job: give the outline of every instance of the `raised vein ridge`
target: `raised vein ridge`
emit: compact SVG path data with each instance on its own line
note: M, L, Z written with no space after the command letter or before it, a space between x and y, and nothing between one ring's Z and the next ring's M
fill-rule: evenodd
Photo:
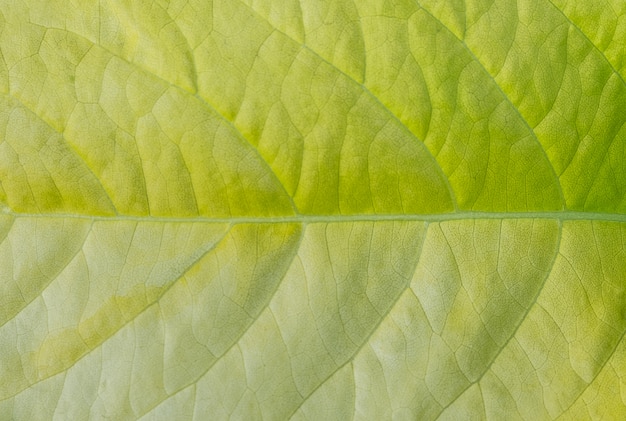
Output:
M459 220L488 219L553 219L562 221L575 220L581 220L615 222L626 222L626 214L577 211L544 211L510 212L462 211L438 214L361 214L339 215L314 215L300 214L289 216L225 216L215 217L201 216L195 217L112 215L108 216L98 215L56 213L20 213L5 209L2 214L18 218L71 218L86 219L96 221L127 221L173 223L226 223L230 224L261 223L313 223L354 222L412 221L441 222Z

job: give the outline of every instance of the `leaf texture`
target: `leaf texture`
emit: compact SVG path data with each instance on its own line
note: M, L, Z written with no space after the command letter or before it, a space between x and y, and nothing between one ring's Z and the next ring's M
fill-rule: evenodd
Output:
M0 396L0 420L76 419L157 420L250 419L278 420L489 419L621 419L626 417L626 52L626 5L619 1L518 0L314 0L5 1L0 1Z

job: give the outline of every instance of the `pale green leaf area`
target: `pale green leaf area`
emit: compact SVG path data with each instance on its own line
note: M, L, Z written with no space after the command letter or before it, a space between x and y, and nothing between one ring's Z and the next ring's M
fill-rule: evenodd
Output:
M613 0L0 0L0 420L624 420L626 412L626 1Z

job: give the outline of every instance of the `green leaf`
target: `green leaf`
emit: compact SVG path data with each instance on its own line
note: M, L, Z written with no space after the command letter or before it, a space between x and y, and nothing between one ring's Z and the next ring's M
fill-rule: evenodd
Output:
M0 8L0 420L365 419L626 419L626 26L626 3L618 0L362 0L196 0L118 1L2 0Z

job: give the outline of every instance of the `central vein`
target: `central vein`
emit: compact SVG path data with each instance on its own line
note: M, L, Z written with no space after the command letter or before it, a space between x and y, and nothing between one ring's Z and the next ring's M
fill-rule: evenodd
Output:
M564 221L571 220L580 220L626 222L626 214L573 211L510 212L463 211L439 214L363 214L341 215L308 215L304 214L281 216L241 216L219 217L175 217L118 215L102 216L78 214L44 213L40 214L32 213L17 213L5 210L5 215L17 218L73 218L97 221L120 221L200 223L262 224L271 223L330 223L349 222L410 221L441 222L459 220L501 219L552 219Z

